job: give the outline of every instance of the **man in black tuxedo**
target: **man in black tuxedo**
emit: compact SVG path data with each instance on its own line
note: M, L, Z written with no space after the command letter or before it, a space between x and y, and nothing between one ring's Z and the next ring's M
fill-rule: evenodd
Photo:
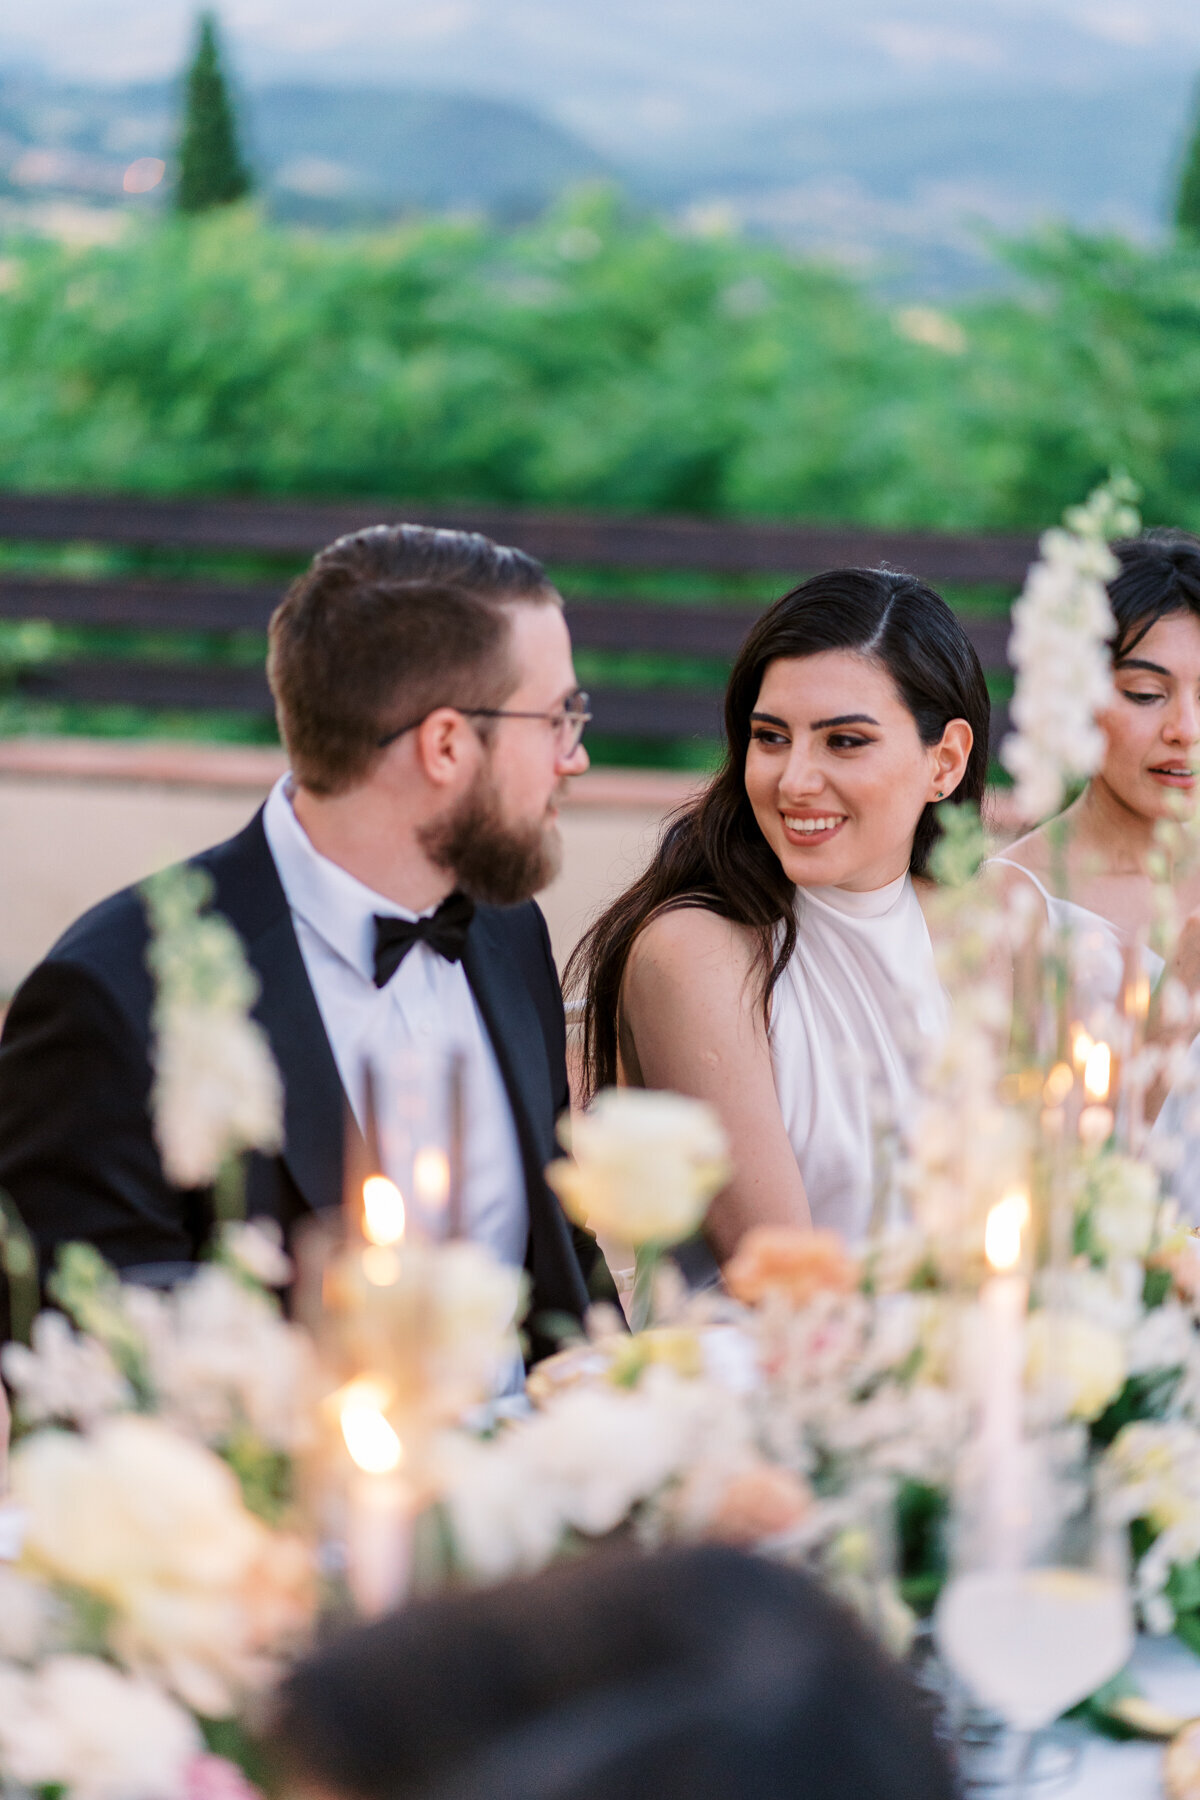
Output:
M555 802L565 778L585 771L586 697L578 690L561 602L534 560L474 534L382 525L336 541L291 587L271 622L268 670L292 770L241 834L193 859L213 880L214 906L238 930L262 987L256 1010L286 1084L284 1150L247 1158L247 1211L292 1225L340 1202L348 1100L362 1125L364 1059L452 1045L466 1056L468 1094L463 1193L468 1230L532 1275L532 1312L580 1315L587 1303L585 1267L596 1247L568 1224L542 1175L555 1150L555 1120L568 1101L563 1007L544 920L531 896L555 874L560 854ZM88 1239L120 1270L167 1282L201 1254L213 1223L212 1194L175 1188L165 1178L150 1119L153 984L146 968L147 924L140 894L129 889L98 905L72 926L16 993L0 1041L0 1180L34 1236L44 1279L62 1242Z

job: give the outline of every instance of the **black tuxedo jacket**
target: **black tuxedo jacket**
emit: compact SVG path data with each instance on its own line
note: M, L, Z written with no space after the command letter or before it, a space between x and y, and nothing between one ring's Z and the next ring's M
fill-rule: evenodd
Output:
M34 1237L44 1280L61 1243L87 1239L120 1269L191 1262L200 1254L212 1226L212 1197L208 1191L181 1191L167 1182L153 1138L149 1113L152 980L146 968L147 922L139 893L130 888L103 902L74 924L21 986L11 1005L0 1041L0 1181ZM215 882L214 905L239 932L262 987L255 1014L267 1033L285 1084L285 1147L278 1157L247 1157L247 1212L277 1218L287 1234L299 1218L340 1204L349 1109L264 831L261 811L239 835L193 859ZM556 1151L555 1120L568 1101L562 1000L543 916L533 902L511 908L478 907L469 932L462 963L490 1036L509 1096L523 1160L530 1217L527 1263L532 1279L531 1320L549 1311L581 1316L595 1242L570 1227L542 1173Z

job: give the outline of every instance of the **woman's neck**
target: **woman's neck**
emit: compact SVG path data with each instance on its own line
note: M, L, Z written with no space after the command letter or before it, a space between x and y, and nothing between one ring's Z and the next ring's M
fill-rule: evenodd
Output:
M1071 854L1099 863L1104 872L1113 875L1145 873L1149 854L1153 846L1156 821L1128 807L1100 776L1096 776L1061 817L1068 829Z

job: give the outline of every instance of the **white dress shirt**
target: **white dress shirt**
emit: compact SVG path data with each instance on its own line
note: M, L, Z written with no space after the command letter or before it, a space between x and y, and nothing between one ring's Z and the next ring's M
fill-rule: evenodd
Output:
M388 1139L387 1067L407 1055L428 1058L432 1052L458 1050L465 1058L465 1139L463 1147L463 1214L468 1236L487 1245L506 1263L519 1267L525 1260L529 1223L524 1171L510 1103L492 1045L461 963L452 963L418 940L383 989L374 984L375 914L411 920L419 916L374 892L316 850L296 818L290 799L290 775L275 783L263 813L267 841L289 905L299 945L345 1091L362 1126L365 1061L370 1058L381 1076L377 1100L383 1142Z

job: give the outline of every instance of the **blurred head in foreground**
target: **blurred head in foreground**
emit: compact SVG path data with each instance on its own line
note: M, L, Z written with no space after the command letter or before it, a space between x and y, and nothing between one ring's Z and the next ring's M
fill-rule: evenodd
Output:
M949 1800L955 1785L916 1691L902 1672L815 1583L789 1569L731 1550L705 1547L638 1556L598 1554L504 1587L427 1601L342 1638L291 1674L273 1736L288 1793L366 1800L713 1800Z

